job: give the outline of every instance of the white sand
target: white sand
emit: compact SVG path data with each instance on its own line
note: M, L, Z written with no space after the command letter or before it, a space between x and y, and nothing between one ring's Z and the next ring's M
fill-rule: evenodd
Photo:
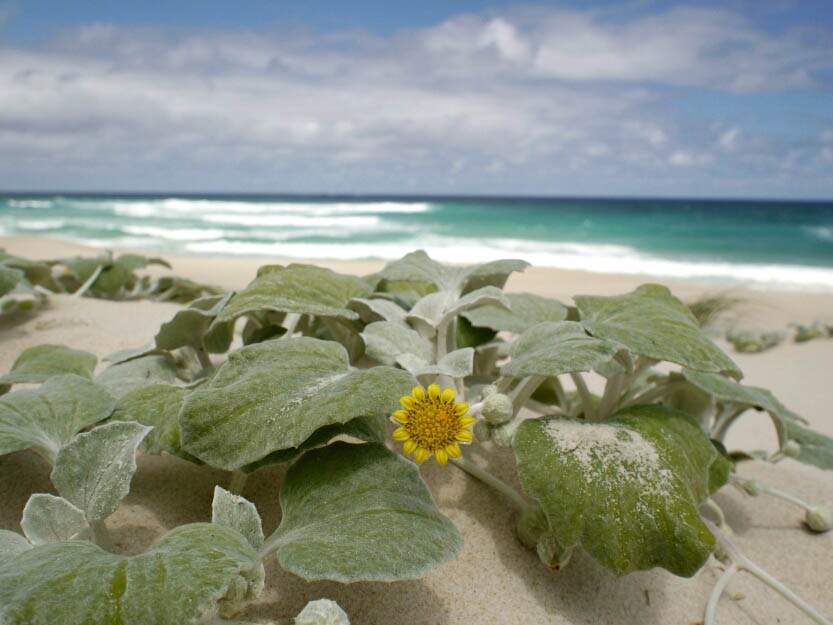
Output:
M465 546L460 558L430 572L424 579L393 583L307 583L270 563L265 594L245 612L250 621L289 624L308 600L326 596L339 602L355 625L558 624L691 624L701 621L703 606L722 565L713 559L692 579L680 579L662 570L639 572L618 579L580 552L562 573L549 573L514 537L514 512L504 499L452 466L439 467L430 460L421 470L443 513L449 516L464 536ZM142 301L129 303L52 296L47 308L33 314L13 314L0 319L0 372L6 372L24 348L41 343L61 343L102 355L151 342L160 324L173 316L178 305ZM767 496L754 499L727 488L717 496L746 554L816 606L826 617L833 618L833 533L814 535L802 529L800 510ZM228 485L228 474L169 457L142 457L128 497L107 523L124 553L140 553L164 531L182 523L208 520L214 484ZM760 355L730 354L747 374L744 383L768 387L788 406L809 419L814 428L833 436L833 340L820 339L803 344L786 343ZM718 606L718 624L811 623L810 619L745 573L735 577ZM748 302L739 321L745 325L778 330L791 321L833 320L833 294L742 291ZM18 531L22 507L33 492L53 492L47 464L29 451L0 456L0 527ZM624 292L649 279L535 268L511 278L507 289L531 291L569 301L572 294L611 294ZM833 504L833 474L787 460L775 466L759 462L742 464L740 473L790 491L811 502ZM242 288L268 259L170 257L173 273L230 288ZM256 503L268 534L279 524L278 486L284 469L272 466L249 477L244 495ZM27 258L44 258L96 252L71 244L30 237L0 238L0 247ZM516 487L511 452L477 444L464 449L467 455ZM763 416L749 415L730 438L730 446L758 447L772 444L771 429ZM703 283L677 282L668 285L684 299L723 289ZM347 273L364 274L380 269L381 263L321 263Z

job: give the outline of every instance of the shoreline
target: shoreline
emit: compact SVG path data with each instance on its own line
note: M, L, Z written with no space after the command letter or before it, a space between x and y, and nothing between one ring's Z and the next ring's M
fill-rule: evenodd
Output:
M515 514L502 498L456 469L428 463L420 469L441 511L460 529L466 544L459 558L433 570L422 579L392 583L364 582L347 585L331 582L305 582L268 562L266 591L244 614L250 622L288 624L308 600L324 597L334 599L347 611L354 625L455 625L459 623L515 625L541 623L546 625L692 623L701 620L706 599L722 568L713 558L692 578L679 578L659 569L637 572L618 579L580 551L563 573L551 573L540 564L535 553L522 547L514 537ZM54 295L43 309L11 319L0 318L0 372L6 373L21 350L42 343L59 343L93 352L100 359L113 351L149 343L160 326L182 308L177 304L141 300L124 302ZM716 495L746 554L829 617L833 614L833 595L829 594L833 532L814 535L801 528L802 514L794 507L766 496L753 499L730 487ZM209 519L214 484L227 485L228 473L164 456L140 456L129 496L106 522L122 553L141 553L164 532L179 524ZM828 379L833 368L833 339L820 339L802 344L787 342L761 354L738 354L720 340L716 341L745 372L744 383L769 388L785 405L806 417L814 428L833 437L833 387ZM801 293L732 288L727 290L749 299L736 313L740 322L771 330L791 323L833 318L833 294ZM531 267L510 277L506 290L535 292L571 304L573 294L609 295L625 293L650 278ZM755 625L765 622L809 623L803 614L748 575L736 575L719 603L716 622ZM54 492L47 464L32 452L17 452L0 457L0 528L18 531L22 509L32 492ZM776 466L757 461L742 464L739 470L744 477L759 479L776 488L788 490L815 504L833 504L833 474L788 459ZM254 278L257 267L279 259L160 255L172 263L172 269L153 267L153 275L177 275L227 288L241 288ZM252 474L242 494L256 504L269 534L281 519L276 489L286 467L274 466ZM40 237L0 237L0 245L12 254L34 259L96 254L102 250ZM726 442L749 449L770 447L774 438L767 419L755 412L742 418ZM486 444L467 447L465 454L517 488L512 452ZM727 289L704 282L652 280L667 285L682 300ZM308 261L345 273L364 275L379 270L385 262Z

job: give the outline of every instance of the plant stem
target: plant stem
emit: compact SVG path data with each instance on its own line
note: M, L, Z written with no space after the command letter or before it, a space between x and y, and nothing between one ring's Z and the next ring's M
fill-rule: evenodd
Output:
M619 400L625 379L624 373L618 373L606 381L605 388L599 406L598 417L600 421L607 419L614 411Z
M462 457L457 458L451 458L450 461L458 467L508 497L521 512L529 506L529 505L518 491L476 464Z
M714 439L722 442L725 437L728 430L732 423L744 412L751 406L743 405L721 416L712 427L710 437Z
M567 396L559 378L557 376L549 378L548 382L550 387L555 394L559 405L562 411L566 415L570 415L572 411L572 403Z
M98 278L104 269L103 265L99 264L96 268L91 276L83 283L79 289L74 292L71 297L76 298L81 297L94 283Z
M811 510L812 506L804 501L786 492L768 486L764 484L759 483L761 493L765 493L789 502L806 510ZM742 486L747 480L738 476L734 475L730 478Z
M535 391L546 378L545 376L527 376L511 391L510 396L513 406L513 419L517 416L520 410L523 406L530 398Z
M684 387L687 382L678 382L664 383L647 390L624 403L622 407L627 407L639 404L644 404L652 402L656 399L664 396Z
M719 598L732 575L738 571L738 566L733 562L724 572L715 584L709 596L707 603L705 607L703 625L714 625L714 615Z
M833 624L781 582L746 557L723 533L720 529L707 519L703 518L703 521L729 556L738 569L747 571L756 577L809 616L820 625L833 625Z
M577 372L571 372L570 375L575 384L583 405L585 420L589 422L597 422L598 420L593 398L581 374Z
M242 495L248 477L246 473L238 470L231 471L231 478L228 487L228 491L236 495Z
M106 551L113 552L115 551L115 546L107 528L103 520L99 519L91 522L91 527L93 531L93 539L94 543Z
M286 313L283 322L283 327L286 328L286 331L282 338L289 338L294 333L301 318L301 313Z

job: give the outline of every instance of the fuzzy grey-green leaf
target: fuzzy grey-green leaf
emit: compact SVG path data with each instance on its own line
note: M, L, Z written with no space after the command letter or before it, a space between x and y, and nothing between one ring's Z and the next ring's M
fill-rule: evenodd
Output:
M4 529L0 529L0 570L8 563L12 562L16 559L18 555L32 548L31 543L19 533Z
M387 416L397 409L399 397L408 393L415 383L414 377L404 371L382 366L361 370L349 366L345 348L334 342L302 337L249 345L233 352L209 383L186 396L180 419L181 439L184 450L219 468L236 469L260 459L273 451L297 447L322 426L338 423L345 423L357 417Z
M247 539L254 549L260 549L264 541L261 519L254 504L241 496L233 494L219 486L215 486L214 495L212 503L212 523L228 527L237 531Z
M95 382L106 388L113 397L120 398L133 390L153 384L174 384L177 380L175 367L167 357L159 355L148 355L111 365L95 377Z
M574 296L583 326L594 336L623 344L636 354L659 360L669 361L696 370L727 374L739 380L743 375L737 365L702 332L690 310L664 286L653 284L644 284L634 291L620 296Z
M24 508L21 526L28 540L34 545L58 542L69 540L90 530L90 526L86 519L83 511L62 497L58 497L50 494L36 493L31 496Z
M462 314L475 326L514 332L519 334L525 331L535 324L547 321L554 322L565 320L567 316L567 307L557 300L529 293L505 293L510 309L500 306L488 305L466 311Z
M43 344L28 348L21 353L14 362L9 373L0 378L0 383L12 384L21 383L40 383L55 375L74 374L90 379L97 363L96 356L86 351L73 349L63 345Z
M365 343L365 351L366 355L383 364L392 365L397 362L397 357L403 354L412 354L424 361L430 361L433 357L433 348L428 340L405 324L388 321L379 321L368 324L360 334Z
M275 549L282 567L309 580L330 579L345 582L368 580L390 581L422 577L429 569L457 556L462 546L462 538L452 523L439 512L415 465L377 443L354 445L340 442L307 453L288 471L279 496L283 513L280 528L266 542Z
M115 511L123 497L129 492L131 479L136 468L136 451L141 441L152 428L134 422L116 421L99 426L88 432L79 434L61 448L56 457L53 470L50 477L61 495L83 511L88 522L103 520Z
M557 376L565 373L589 371L612 360L617 353L625 349L624 346L615 342L588 336L581 324L571 321L545 322L532 326L515 341L510 350L511 360L501 370L502 375L521 377L532 375L547 376Z
M287 267L275 266L261 268L257 277L244 289L233 296L216 319L214 324L231 321L244 314L267 310L343 318L351 320L358 319L358 314L346 307L351 299L368 295L371 288L358 277L336 273L328 269L304 264L292 264Z
M816 466L823 469L833 470L833 439L825 435L800 425L794 422L786 422L786 437L800 444L800 452L796 459L802 462Z
M111 420L135 421L144 425L153 427L153 431L148 434L141 443L140 450L145 453L154 454L165 452L182 457L190 461L198 460L183 450L180 443L179 415L184 398L189 392L186 388L165 384L154 384L132 390L121 398L117 404Z
M12 291L15 287L24 277L24 273L17 269L0 264L0 297Z
M186 308L177 312L171 320L162 324L155 338L156 346L161 349L171 350L188 345L200 349L204 347L211 353L221 353L227 351L231 343L233 332L233 325L231 321L214 325L209 333L209 328L231 298L234 293L228 293L224 295L211 295L197 299Z
M569 418L547 417L523 421L515 434L514 444L520 478L524 490L540 502L561 548L580 545L596 559L619 575L660 565L677 575L692 576L703 564L714 546L714 538L700 518L698 508L713 487L710 467L718 458L718 453L694 420L687 415L655 405L626 409L604 423L591 423Z
M0 397L0 455L23 449L34 448L53 461L60 447L70 441L73 436L85 427L107 418L113 411L115 400L103 389L87 379L76 375L63 375L50 378L39 388L14 391Z
M200 523L181 526L167 534L144 554L126 557L109 553L92 544L81 541L70 541L39 546L20 553L12 562L0 567L0 621L5 625L87 625L97 623L176 625L191 625L235 584L248 584L250 573L260 566L260 560L245 538L233 530L211 524Z

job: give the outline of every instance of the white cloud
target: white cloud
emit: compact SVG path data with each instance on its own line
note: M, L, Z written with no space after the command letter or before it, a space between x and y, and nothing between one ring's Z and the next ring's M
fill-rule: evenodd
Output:
M35 183L54 186L54 180L77 180L80 186L95 186L96 180L139 180L152 186L216 184L232 188L249 179L270 189L341 190L347 182L368 190L394 190L412 181L454 180L471 192L489 185L511 192L517 183L554 193L602 164L625 186L635 179L710 166L713 132L691 133L663 106L668 90L683 85L728 91L812 84L814 71L831 60L790 33L769 36L737 15L722 10L684 9L614 23L599 12L537 8L454 17L434 27L379 37L358 33L315 34L292 32L192 32L186 35L150 29L126 29L104 24L89 24L39 48L0 48L0 187L19 183L21 166ZM742 155L749 138L733 125L716 139L725 157Z

